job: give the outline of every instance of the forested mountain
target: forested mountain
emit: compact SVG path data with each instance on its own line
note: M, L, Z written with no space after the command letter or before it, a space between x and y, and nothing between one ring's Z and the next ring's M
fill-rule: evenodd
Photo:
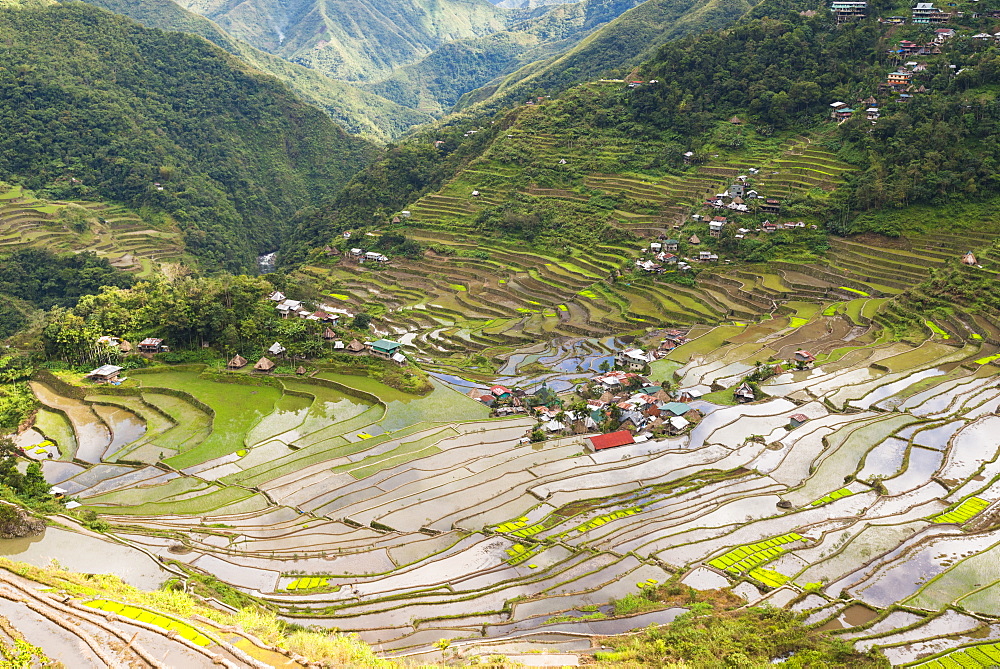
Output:
M507 12L484 0L380 0L364 3L344 0L246 0L237 3L220 0L182 0L181 5L213 20L234 36L259 48L341 79L352 81L369 81L385 77L396 67L415 62L447 42L490 34L507 27Z
M230 35L208 19L185 9L171 0L89 0L91 4L128 16L148 27L188 33L201 36L259 70L274 75L286 83L300 98L321 108L349 132L382 142L394 139L413 126L431 120L428 115L398 104L322 73L260 50Z
M623 13L605 26L595 31L569 50L529 64L507 76L466 94L457 105L460 110L481 103L492 109L506 107L534 94L558 92L571 85L613 72L622 74L622 70L639 64L650 58L659 46L673 39L725 27L743 17L759 0L648 0Z
M594 31L639 4L641 0L583 0L534 11L534 15L515 23L508 29L484 37L455 41L442 46L417 63L400 68L389 79L365 86L370 90L397 102L424 111L440 114L451 108L465 93L530 64L565 52Z
M281 82L252 70L201 38L145 28L129 19L80 3L33 9L0 9L0 125L0 179L25 185L44 196L77 199L101 197L169 212L184 232L186 247L209 266L248 270L256 254L276 247L292 214L335 193L372 155L372 145L348 135L321 111L297 99Z

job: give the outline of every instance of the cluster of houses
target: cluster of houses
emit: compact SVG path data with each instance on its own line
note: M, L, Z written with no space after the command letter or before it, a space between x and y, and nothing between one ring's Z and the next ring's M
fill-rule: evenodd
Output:
M275 302L275 308L283 318L295 317L328 323L335 325L339 321L340 314L334 312L328 308L317 310L312 310L307 308L302 301L287 299L286 296L279 291L275 291L269 296L269 300Z
M106 349L116 350L121 354L126 355L136 353L146 356L150 356L170 350L162 338L147 337L143 339L134 347L131 343L124 339L112 336L102 336L96 340L96 345ZM105 364L89 372L84 377L96 383L107 383L117 386L123 379L119 378L123 367L112 364Z
M946 23L953 18L959 18L965 15L960 11L950 12L934 7L933 3L916 3L911 9L910 22L915 25L922 25ZM867 13L867 8L847 7L842 5L857 5L866 3L848 2L832 2L831 9L837 18L838 24L851 20L864 17ZM893 25L905 25L908 17L900 16L891 16L889 17L879 17L878 22ZM979 13L975 13L972 17L977 17ZM948 4L955 7L954 3ZM840 20L843 15L845 20Z
M353 354L367 353L374 356L390 360L400 365L405 365L407 360L401 351L402 344L391 340L383 339L363 343L356 339L345 345L340 339L333 342L335 350ZM258 373L270 373L277 367L277 363L267 356L276 357L286 355L287 349L279 342L274 342L266 351L267 355L261 357L252 367L252 371ZM247 366L250 361L238 354L227 362L227 369L235 371ZM336 335L328 327L322 336L327 340L334 340ZM305 368L301 366L296 369L296 374L305 374Z
M719 210L724 209L737 213L749 213L751 209L748 202L755 201L758 210L764 213L776 215L780 213L780 201L776 199L763 197L755 190L750 187L750 175L740 175L726 190L705 201L704 206ZM759 170L752 167L749 172L756 174Z
M352 248L347 252L346 256L356 261L360 264L367 262L385 263L389 262L389 258L383 254L373 251L364 251L360 248Z

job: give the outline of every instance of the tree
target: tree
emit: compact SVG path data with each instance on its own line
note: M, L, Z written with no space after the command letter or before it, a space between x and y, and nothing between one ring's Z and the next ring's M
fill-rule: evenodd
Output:
M359 311L354 317L352 323L353 328L361 330L367 330L372 322L372 317L368 314Z

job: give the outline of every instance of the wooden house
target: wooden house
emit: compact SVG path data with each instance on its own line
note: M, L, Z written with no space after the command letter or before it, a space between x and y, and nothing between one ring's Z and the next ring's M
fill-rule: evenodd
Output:
M146 338L138 343L138 348L141 353L153 354L169 350L163 343L163 340L159 338Z
M263 357L254 365L253 370L254 372L267 373L271 372L276 366L276 363L265 357Z
M123 367L107 364L91 371L86 377L97 383L116 383L119 379L119 375Z
M236 354L227 364L227 369L240 369L244 367L248 364L248 361L240 355Z

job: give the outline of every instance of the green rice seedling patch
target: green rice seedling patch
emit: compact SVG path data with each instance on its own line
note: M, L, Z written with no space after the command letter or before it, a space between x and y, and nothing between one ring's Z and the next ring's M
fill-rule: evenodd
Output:
M836 314L838 309L843 303L835 303L830 305L823 310L822 315L827 316L833 316Z
M709 565L736 575L739 575L775 559L787 550L782 546L802 539L801 535L794 533L789 533L761 542L741 546L731 550L719 557L709 561Z
M115 505L127 506L155 502L176 496L219 488L194 477L179 477L159 484L147 486L135 486L109 492L87 498L87 504ZM106 506L105 511L109 510Z
M372 475L382 470L414 460L441 452L434 444L448 437L455 436L459 434L455 429L450 427L435 432L418 439L401 443L397 448L382 454L365 458L357 462L339 466L330 470L336 472L345 472L359 480Z
M925 325L933 332L944 339L949 339L950 335L932 321L926 319Z
M846 314L852 323L860 325L861 323L861 314L867 300L863 298L849 301L846 305Z
M467 289L464 285L460 284L453 284L449 283L448 286L454 290L458 291L459 292L465 292L468 290Z
M522 517L517 519L505 522L491 528L497 532L508 533L522 538L532 536L547 528L544 522L528 526L528 517Z
M839 286L838 289L854 293L860 295L864 297L870 297L870 293L856 289L843 286Z
M635 515L643 511L643 507L639 506L635 506L628 509L621 510L600 516L580 525L575 528L576 532L581 534L593 529L596 529L614 520Z
M561 304L557 306L560 311L568 311L568 307L566 305L562 304Z
M36 412L35 426L46 438L57 443L62 459L71 459L75 456L77 446L73 428L64 414L42 407Z
M100 610L114 613L124 618L128 618L154 625L168 631L175 631L182 637L199 646L205 647L211 645L213 641L191 625L132 605L126 605L108 600L99 599L84 602L84 605Z
M970 335L971 339L976 340L981 340L983 339L982 335L981 335L977 333L971 333Z
M789 577L776 571L758 567L750 571L748 575L767 586L775 588L783 585L789 581Z
M517 565L540 553L545 548L541 545L530 548L528 548L518 543L505 551L508 556L505 561L511 565Z
M845 497L850 496L854 493L846 488L842 488L817 499L810 503L810 506L819 506L836 500Z
M599 299L599 295L595 291L588 289L584 289L578 293L578 295L592 299Z
M331 587L329 584L329 577L304 577L297 578L288 583L285 589L289 591L294 591L313 590L323 588L330 592L335 592L339 591L341 586L335 585Z
M1000 665L1000 643L989 643L957 649L946 654L917 664L907 665L914 668L925 669L971 669L983 667L995 667Z
M144 515L148 516L169 515L197 515L223 508L242 501L257 497L263 505L267 506L266 500L262 495L256 494L242 488L232 487L227 487L214 490L203 495L182 499L164 499L160 501L141 504L134 506L128 506L114 509L114 513L124 515Z
M666 356L667 359L686 363L692 357L709 353L720 347L731 337L742 332L744 326L726 325L714 328L689 342L677 347Z
M243 446L244 435L265 416L271 413L281 393L279 389L268 386L255 386L217 382L201 377L197 372L172 371L153 374L138 374L134 376L145 386L170 388L188 393L211 408L215 413L210 434L193 448L168 459L167 463L176 468L181 469L233 452Z
M976 497L969 497L956 507L946 512L930 518L933 523L964 523L988 507L991 503L986 500Z
M795 316L789 317L789 326L793 328L797 328L808 323L808 319L802 318Z
M1000 360L1000 353L978 359L975 362L980 365L985 365L991 363L995 361Z

